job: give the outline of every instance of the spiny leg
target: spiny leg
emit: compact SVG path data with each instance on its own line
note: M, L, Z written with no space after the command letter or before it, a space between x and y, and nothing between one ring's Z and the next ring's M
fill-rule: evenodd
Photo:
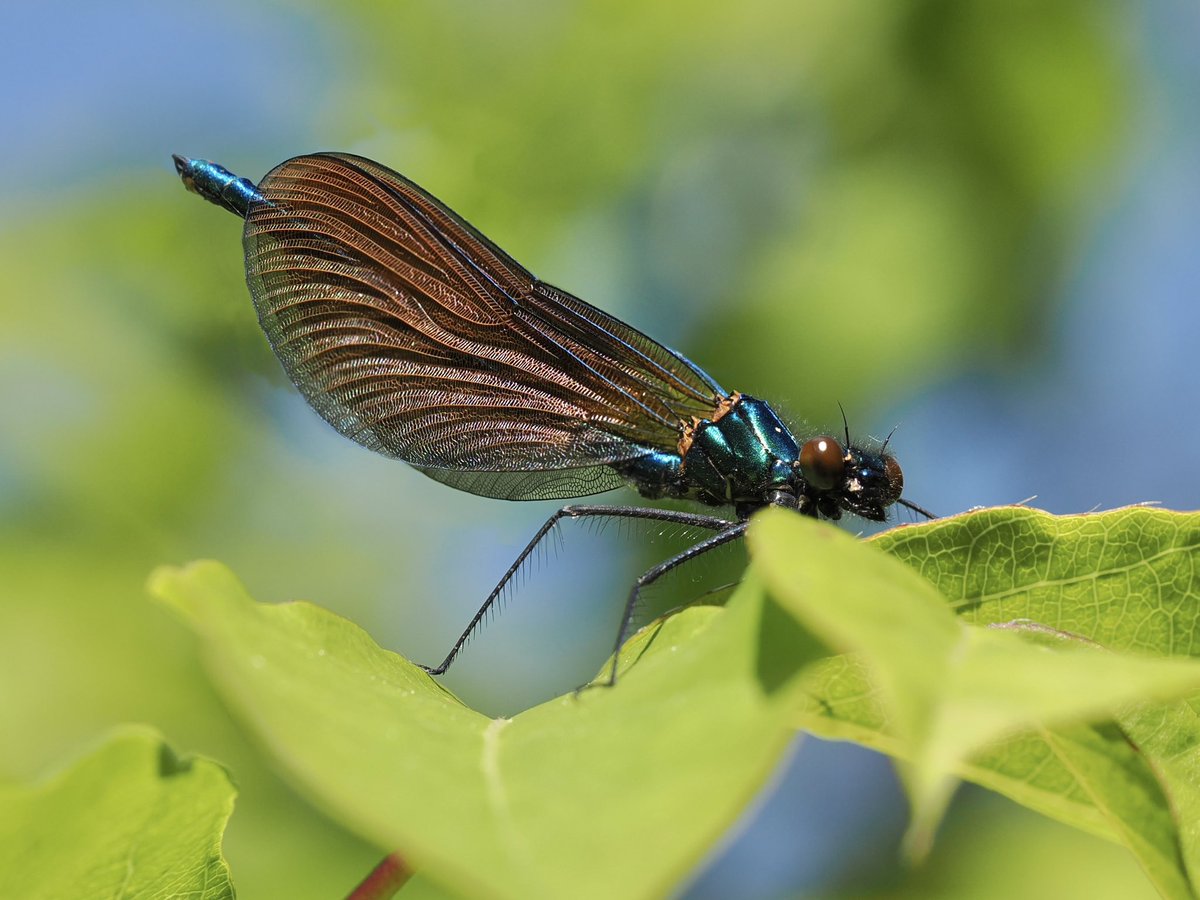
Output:
M489 611L530 555L563 518L600 518L605 517L643 519L706 529L719 532L730 528L731 522L719 517L676 511L651 508L626 506L579 505L564 507L549 517L514 561L470 621L441 664L431 667L417 664L432 675L441 675L446 671L472 637Z
M646 571L635 582L625 605L613 652L611 671L606 687L615 686L619 654L629 632L641 591L662 576L681 565L707 552L741 537L746 530L747 521L735 523L726 522L724 529Z

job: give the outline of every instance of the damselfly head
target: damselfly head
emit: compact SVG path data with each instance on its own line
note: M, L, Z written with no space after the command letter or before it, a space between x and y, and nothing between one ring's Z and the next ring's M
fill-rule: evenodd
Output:
M846 452L846 478L840 500L843 508L871 521L885 521L887 509L900 499L903 487L903 476L901 468L895 458L887 453L851 447Z
M805 442L794 465L797 495L805 497L827 518L838 519L843 512L850 512L873 521L885 521L888 507L899 501L903 488L903 474L895 458L882 450L876 451L848 444L844 446L831 436L821 436Z

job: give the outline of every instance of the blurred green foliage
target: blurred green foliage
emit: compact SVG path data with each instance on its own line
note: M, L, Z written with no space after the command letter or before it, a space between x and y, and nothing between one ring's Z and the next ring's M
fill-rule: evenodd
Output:
M0 786L0 891L4 896L34 900L74 897L100 898L187 897L197 900L230 900L236 891L221 852L222 838L236 795L226 771L208 759L178 756L152 728L130 725L108 735L103 745L33 787Z
M248 161L236 146L180 147L256 177L291 152L343 148L376 157L426 185L532 268L701 361L723 384L778 399L824 423L835 419L835 399L869 422L870 405L907 393L963 358L1004 358L1037 346L1050 292L1118 153L1141 69L1125 37L1126 12L1115 4L924 0L896 3L456 3L271 5L278 16L313 15L341 43L344 66L321 96L283 98L325 143ZM311 440L257 330L241 276L237 222L183 194L165 159L145 158L143 173L39 206L0 212L0 399L0 734L0 774L27 777L117 721L150 721L182 750L203 752L228 764L241 788L226 847L243 896L337 897L379 857L295 799L231 722L200 673L191 640L143 595L143 579L156 564L210 555L227 560L262 599L307 596L354 616L414 652L440 644L461 609L430 610L431 560L479 507L386 461L338 448L335 435Z
M792 4L751 3L708 10L678 1L655 4L592 2L565 5L549 16L537 5L488 4L448 15L444 5L359 6L371 25L365 51L376 88L355 95L398 133L420 135L414 160L424 179L504 239L520 260L543 260L581 208L617 221L634 289L604 302L635 318L661 303L703 311L690 334L671 335L725 381L820 412L879 388L880 372L903 373L888 383L899 394L949 361L1003 354L1037 341L1037 319L1079 218L1113 154L1132 79L1115 8L1079 0L1045 6L996 0ZM422 39L398 50L394 35L416 32ZM381 98L380 85L410 88Z

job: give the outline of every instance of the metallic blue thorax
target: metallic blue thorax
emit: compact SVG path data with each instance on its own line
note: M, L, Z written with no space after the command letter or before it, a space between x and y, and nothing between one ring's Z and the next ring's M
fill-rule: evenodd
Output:
M680 444L683 454L659 451L625 465L624 472L646 497L685 497L718 507L746 503L761 504L770 491L788 486L793 477L793 464L799 455L799 447L794 437L768 404L752 397L736 395L729 407L687 429Z
M794 437L767 403L744 395L720 419L703 421L694 428L691 444L682 460L683 475L687 483L687 495L713 506L762 501L769 491L787 486L792 475L792 466L799 454L799 447Z

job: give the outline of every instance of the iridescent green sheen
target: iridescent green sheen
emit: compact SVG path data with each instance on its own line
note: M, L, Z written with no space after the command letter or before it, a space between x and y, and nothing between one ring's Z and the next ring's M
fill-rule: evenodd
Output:
M729 410L715 421L706 421L697 426L683 462L683 469L687 484L687 495L709 504L720 505L760 501L769 491L786 488L794 477L792 464L798 457L799 447L793 435L765 402L743 395Z

